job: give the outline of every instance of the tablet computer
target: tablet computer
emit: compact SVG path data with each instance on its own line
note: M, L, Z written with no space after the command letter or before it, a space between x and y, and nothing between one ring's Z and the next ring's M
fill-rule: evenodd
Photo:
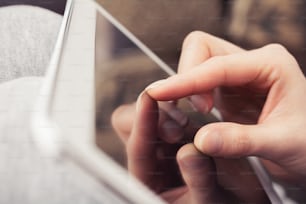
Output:
M96 85L98 80L95 76L99 73L106 77L106 72L111 72L109 63L115 55L118 56L122 54L114 54L113 46L112 31L119 32L104 16L112 17L93 1L83 0L67 0L66 10L53 56L48 69L38 98L37 107L37 111L34 115L32 125L33 137L39 148L49 157L53 157L57 160L63 161L72 162L81 169L103 187L100 193L105 193L112 197L116 203L163 203L165 202L129 174L126 170L108 155L97 145L96 132ZM103 96L111 89L107 88L102 90ZM103 38L97 38L97 32L103 36Z
M48 155L59 160L72 162L85 172L102 186L107 189L109 194L116 199L116 203L164 203L164 201L131 175L125 170L126 158L124 148L110 124L112 112L121 105L135 101L140 92L151 82L173 75L175 72L112 16L96 2L91 0L68 0L62 26L59 35L53 56L49 66L37 104L38 111L34 114L32 125L34 139L40 149Z

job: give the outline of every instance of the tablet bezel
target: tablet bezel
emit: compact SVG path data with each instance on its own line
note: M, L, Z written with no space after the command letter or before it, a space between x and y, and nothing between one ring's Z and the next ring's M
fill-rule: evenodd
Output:
M120 200L124 203L158 203L164 203L164 201L152 192L145 186L132 176L124 169L103 152L95 145L94 141L90 142L86 142L66 135L60 125L54 118L54 112L52 108L58 95L57 85L59 81L58 73L64 69L61 65L62 56L65 50L69 29L73 15L74 7L78 4L86 3L97 9L112 23L117 21L94 1L80 0L68 0L62 24L55 47L53 55L44 80L42 86L36 105L37 112L33 114L32 124L31 128L34 140L41 151L49 157L59 160L73 162L82 169L89 175L94 178L100 183L105 186ZM157 60L160 65L164 63L161 61ZM92 126L94 127L94 120L92 120ZM95 70L94 66L89 69ZM133 35L128 34L130 38ZM94 80L92 85L94 88ZM161 66L167 66L165 64Z

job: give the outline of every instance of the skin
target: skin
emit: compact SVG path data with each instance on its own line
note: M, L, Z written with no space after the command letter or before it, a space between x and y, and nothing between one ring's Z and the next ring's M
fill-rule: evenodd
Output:
M159 81L148 87L144 93L139 97L136 108L134 104L119 108L113 115L113 123L119 135L126 143L130 172L159 194L170 203L232 203L243 202L264 203L268 201L257 180L250 168L243 158L247 156L256 156L260 158L274 179L286 186L296 185L296 192L305 193L305 164L306 157L304 128L306 124L304 104L306 89L305 79L294 57L281 45L273 44L254 50L247 51L216 37L200 32L194 32L185 39L178 74L165 80ZM182 123L182 117L175 117L157 101L175 101L187 96L198 111L204 114L210 111L213 106L218 108L225 122L213 123L205 126L198 130L191 130ZM183 131L185 137L194 138L194 143L185 145L182 141L182 136L176 136ZM163 124L172 120L174 125L169 132ZM149 150L150 155L141 159L144 164L136 162L139 155L147 155ZM135 114L135 120L123 120L125 114L129 116ZM146 172L165 172L162 174L150 175ZM251 175L247 178L241 176L246 172ZM145 132L143 127L151 127ZM165 151L166 157L160 156ZM149 144L155 144L148 149Z
M138 98L137 105L132 104L119 107L113 114L112 122L118 134L126 144L127 150L129 171L170 203L234 203L241 202L264 203L268 201L257 180L250 168L243 158L247 156L259 156L273 177L284 185L295 185L300 193L305 193L306 143L305 137L306 113L304 106L306 87L305 79L296 61L288 51L280 45L273 44L254 50L246 51L223 40L201 32L193 32L186 39L184 43L179 67L178 74L165 80L159 81L151 85ZM209 112L213 106L218 108L225 122L214 123L206 125L199 129L190 128L191 122L187 122L181 114L171 114L175 108L167 107L158 101L175 101L187 96L196 109L204 114ZM182 142L186 137L195 141L189 145ZM241 175L251 175L246 177Z
M273 177L277 180L286 184L296 185L301 193L305 192L306 170L306 140L305 136L306 116L305 102L306 98L306 82L299 66L293 56L281 45L273 44L255 50L245 51L227 42L204 33L194 32L187 39L185 49L189 54L183 55L179 74L151 85L147 89L148 94L155 100L162 101L175 100L185 97L197 96L199 102L198 109L205 113L214 106L220 109L225 122L215 123L204 126L195 135L194 144L199 151L212 157L239 158L249 156L257 156L261 158ZM237 96L237 102L228 96L228 92ZM249 109L253 117L245 118ZM229 98L237 107L227 104ZM249 103L246 109L244 102Z
M177 122L178 119L182 120L182 115L173 118L168 113L174 111L164 107L170 104L159 104L154 100L144 91L139 97L136 104L124 105L118 108L114 113L112 118L112 122L116 131L126 146L128 161L128 170L135 176L169 203L268 203L267 198L251 168L244 159L232 159L212 158L203 154L192 144L186 144L182 142L182 138L175 136L176 132L183 131L188 135L190 130L194 135L194 131L190 126L190 121L186 124ZM170 121L177 124L176 128L172 125L170 133L162 129L168 129L162 125ZM164 133L168 133L167 137Z

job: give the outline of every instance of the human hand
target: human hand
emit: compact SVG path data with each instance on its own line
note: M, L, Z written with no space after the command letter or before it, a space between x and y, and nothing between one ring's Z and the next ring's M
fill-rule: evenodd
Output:
M223 120L229 122L236 122L246 124L252 124L256 123L265 99L265 95L243 87L232 87L220 86L222 87L217 87L212 91L190 96L189 99L194 107L198 111L205 114L209 112L214 104L221 114ZM246 51L237 46L218 38L202 32L196 31L188 35L184 41L182 52L178 69L178 73L182 74L187 72L191 69L201 64L212 57L221 56L244 52Z
M233 111L225 109L227 105L220 109L222 114L227 112L237 115L235 120L230 118L230 122L224 122L209 124L205 126L197 132L194 143L198 150L210 156L232 158L251 156L257 156L266 160L265 165L277 180L299 184L300 188L305 188L306 174L306 140L305 136L306 116L305 102L306 98L306 81L295 59L290 55L286 49L279 45L271 45L251 51L244 51L229 43L206 34L197 32L192 37L201 39L194 39L198 43L203 43L198 53L194 50L197 60L193 59L192 52L188 52L189 61L182 62L180 73L163 81L159 81L147 88L148 94L154 99L160 101L176 100L184 97L197 96L195 105L200 109L209 111L216 103L213 92L217 91L219 96L226 97L221 90L225 87L231 91L244 90L247 94L239 95L239 100L248 98L251 92L251 97L258 98L260 111L254 125L248 125L238 124L245 119L240 110ZM254 100L244 102L252 104ZM194 64L191 61L195 61L194 67L188 66ZM264 102L261 106L260 101ZM250 110L254 112L255 108Z
M177 110L167 104L159 104L145 93L139 96L137 103L137 107L135 104L121 106L113 113L112 120L112 124L122 140L126 144L129 171L145 184L157 193L169 203L236 203L240 202L263 203L268 202L267 198L256 177L245 159L241 159L225 160L220 158L216 159L204 155L197 150L193 144L185 144L181 143L188 134L194 135L194 129L189 127L191 122L188 122L185 116ZM180 134L184 131L185 135Z

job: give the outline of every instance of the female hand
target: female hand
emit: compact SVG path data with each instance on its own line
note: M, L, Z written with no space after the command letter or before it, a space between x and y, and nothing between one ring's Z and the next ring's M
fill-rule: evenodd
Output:
M193 49L192 46L199 50L185 51L185 56L181 56L183 60L180 67L180 73L163 81L156 82L147 88L148 94L155 100L162 101L175 100L185 97L196 96L192 100L196 107L204 112L208 112L214 105L221 105L221 111L230 122L223 122L206 125L197 132L194 143L198 150L207 155L214 157L237 158L249 156L257 156L266 160L265 163L271 174L278 180L298 184L300 188L304 188L306 177L306 133L305 129L306 123L306 111L305 107L306 95L306 81L296 61L285 48L279 45L271 45L255 50L245 51L227 42L203 33L196 32L189 36L189 41L195 40L194 44L187 43L184 49ZM217 101L219 96L223 98L239 98L239 109L226 105L227 100ZM252 125L241 124L245 119L244 113L256 113L259 107L260 111L256 120L245 121L247 123L256 122ZM249 106L240 106L240 104L249 104ZM228 95L228 90L235 95Z
M193 144L184 144L184 137L189 134L193 136L195 131L187 118L170 104L159 104L144 92L138 98L137 105L133 104L121 106L113 113L112 120L113 125L122 140L126 144L129 171L146 185L156 192L169 203L239 203L243 202L252 203L267 203L268 201L264 192L247 162L243 159L234 159L226 160L220 158L214 159L203 154L198 151ZM181 134L185 132L185 136Z

